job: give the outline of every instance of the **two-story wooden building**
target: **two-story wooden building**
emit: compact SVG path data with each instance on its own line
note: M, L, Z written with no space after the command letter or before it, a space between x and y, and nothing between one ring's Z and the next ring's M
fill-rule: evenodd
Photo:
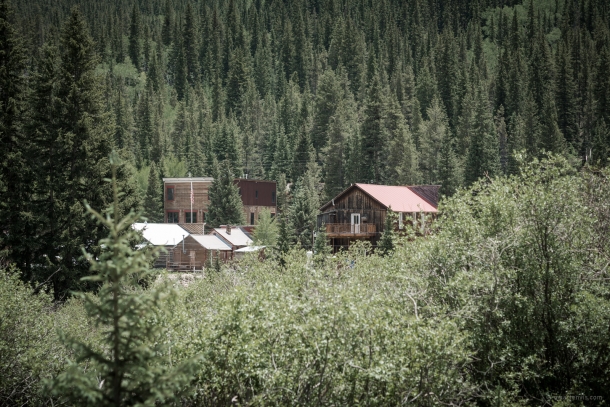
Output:
M399 230L403 229L408 225L424 225L436 215L437 211L439 186L392 186L365 184L353 184L319 209L322 213L318 215L317 221L318 227L325 225L326 232L335 251L347 247L356 240L369 240L375 247L384 230L385 219L389 208L398 214L398 223L395 227Z
M175 223L179 224L193 234L204 234L205 217L209 207L209 189L214 179L210 177L194 177L192 178L163 178L164 184L164 215L165 223ZM246 224L253 225L257 224L260 213L263 208L269 209L272 215L275 216L277 206L276 185L276 181L268 181L248 179L235 179L235 184L238 188L242 201Z
M276 181L257 180L240 178L235 180L236 185L238 186L240 195L242 200L246 224L251 225L256 225L261 211L266 208L270 210L272 216L275 216L277 208Z
M213 181L213 178L207 177L195 177L191 178L163 178L164 184L164 211L165 223L175 223L179 224L190 232L196 234L204 234L203 225L205 221L205 215L208 209L209 203L208 191Z

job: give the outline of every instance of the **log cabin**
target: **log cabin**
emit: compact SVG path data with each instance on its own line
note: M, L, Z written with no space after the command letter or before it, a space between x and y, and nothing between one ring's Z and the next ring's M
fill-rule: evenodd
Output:
M437 212L439 186L433 185L409 186L391 186L355 183L346 189L320 208L321 213L317 217L318 228L324 227L334 251L349 247L356 240L368 240L375 248L384 230L386 214L390 208L398 214L398 222L395 227L399 232L407 227L417 226L420 233L425 233L424 227L436 216Z

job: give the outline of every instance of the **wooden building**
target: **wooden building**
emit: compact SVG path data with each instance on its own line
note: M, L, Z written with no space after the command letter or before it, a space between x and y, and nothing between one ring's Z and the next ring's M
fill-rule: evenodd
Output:
M214 178L204 177L198 178L164 178L164 217L165 223L177 223L194 234L205 234L204 224L209 205L209 190ZM246 224L251 225L257 224L260 213L263 208L268 208L274 217L276 212L276 181L268 181L245 179L235 179L235 183L239 190L242 201Z
M163 178L164 184L164 215L165 223L176 223L188 229L192 233L204 234L203 225L209 204L208 190L213 181L213 178L205 177L197 177L195 178Z
M216 235L188 235L173 248L169 255L167 266L167 270L201 270L213 266L213 263L217 257L223 262L230 261L233 257L232 248Z
M154 265L155 268L166 268L168 263L170 254L176 245L189 235L188 231L176 224L156 223L134 223L131 227L141 233L143 240L139 247L144 247L150 245L163 248L162 252L158 256L155 260Z
M335 251L347 247L356 240L369 240L375 247L384 230L386 214L389 208L398 214L399 219L395 229L401 230L409 226L419 226L424 225L436 215L437 211L439 186L393 186L362 184L353 184L331 200L321 207L317 220L318 227L325 225L326 232Z
M233 252L238 249L253 245L253 241L248 234L244 232L242 228L229 225L222 225L218 228L215 228L211 233L216 236L217 236L230 246L232 251Z
M269 209L272 215L275 216L277 208L276 181L266 181L240 178L235 180L236 185L238 186L240 195L242 200L246 224L251 225L257 225L261 210L265 208Z

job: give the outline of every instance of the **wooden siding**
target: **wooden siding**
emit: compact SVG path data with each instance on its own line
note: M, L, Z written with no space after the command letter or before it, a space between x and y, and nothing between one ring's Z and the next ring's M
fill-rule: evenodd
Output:
M276 206L269 207L265 206L245 205L243 206L244 213L245 225L257 225L261 211L264 209L269 209L271 213L275 216L276 212ZM254 214L254 223L251 223L252 214Z
M334 201L334 206L328 207L328 211L319 215L317 221L319 228L324 224L351 224L351 215L355 213L361 214L361 225L371 225L371 231L361 236L353 236L353 238L368 238L375 246L384 228L385 217L387 211L384 206L364 192L357 188L353 189ZM363 226L363 231L366 227L367 226ZM340 237L338 235L332 237Z
M211 251L205 248L191 236L187 236L184 240L184 248L182 242L174 247L168 259L167 266L168 270L187 270L191 269L200 270L204 268L210 267L210 261L213 261L217 255L220 255L220 260L225 262L233 258L232 252L229 250L216 252L215 249Z
M273 201L273 196L277 202L276 189L276 182L272 181L253 180L243 179L238 179L234 181L240 190L240 195L244 206L255 206L276 207L276 202Z
M191 212L191 195L190 182L176 182L166 181L164 184L164 221L168 222L167 213L177 211L179 214L179 223L186 223L186 212ZM212 181L192 181L194 198L192 209L197 215L197 223L203 223L205 220L205 214L208 210L209 200L208 191ZM174 188L174 199L168 201L167 190L170 186Z

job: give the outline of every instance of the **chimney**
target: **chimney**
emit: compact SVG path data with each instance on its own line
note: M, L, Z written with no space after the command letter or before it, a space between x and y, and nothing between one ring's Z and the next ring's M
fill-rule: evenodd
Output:
M231 233L231 226L229 225L226 226L226 231L227 235L230 235Z

